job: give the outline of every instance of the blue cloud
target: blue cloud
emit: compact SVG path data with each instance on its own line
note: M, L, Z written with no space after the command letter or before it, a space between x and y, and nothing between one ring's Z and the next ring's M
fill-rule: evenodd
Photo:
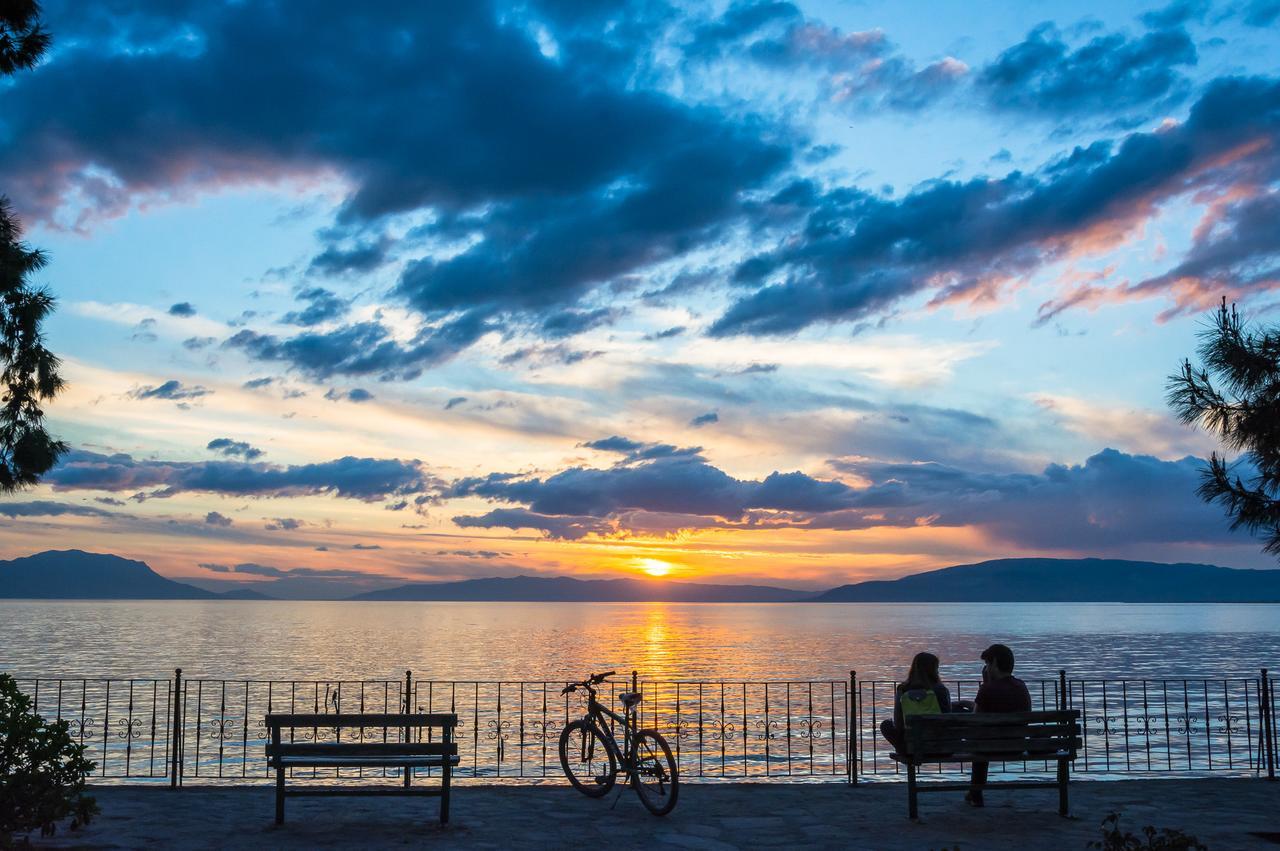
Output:
M146 385L129 392L129 397L140 400L158 399L178 401L198 398L209 395L215 392L200 386L184 386L179 380L171 379L159 385L152 386Z
M1178 69L1196 64L1198 55L1189 35L1181 28L1159 29L1132 40L1121 32L1099 36L1073 51L1066 43L1057 28L1048 22L1032 30L1024 41L1007 49L979 72L975 83L994 108L1041 113L1057 118L1077 112L1103 113L1116 112L1137 106L1150 106L1185 93L1189 85Z
M109 455L74 449L44 480L56 490L97 490L113 492L136 491L141 498L164 498L187 492L202 492L236 496L281 497L327 494L366 502L420 493L438 485L417 461L347 457L330 461L285 466L259 462L223 461L188 462L136 459L124 453Z
M713 335L792 333L813 324L857 319L888 310L907 297L930 291L933 303L996 297L992 282L1027 275L1069 253L1075 240L1098 230L1128 231L1147 216L1154 205L1187 192L1193 175L1198 184L1271 181L1280 176L1280 82L1265 78L1226 78L1212 83L1183 124L1149 133L1132 133L1117 144L1099 142L1073 151L1030 174L1016 171L1000 179L980 177L964 181L932 181L897 201L855 189L837 188L822 192L802 181L787 192L787 204L805 210L794 231L786 233L778 247L743 261L735 271L736 284L747 291L709 329ZM1175 297L1194 307L1204 302L1197 291L1177 291Z
M339 319L345 314L349 306L349 302L337 296L332 292L321 287L304 288L297 292L297 299L308 304L301 311L290 311L281 318L282 323L304 326L311 326Z
M168 310L169 315L185 318L195 316L197 312L194 306L189 302L181 302L172 305Z
M261 457L264 452L243 441L236 441L229 438L216 438L207 444L206 449L216 452L229 457L238 457L251 461Z

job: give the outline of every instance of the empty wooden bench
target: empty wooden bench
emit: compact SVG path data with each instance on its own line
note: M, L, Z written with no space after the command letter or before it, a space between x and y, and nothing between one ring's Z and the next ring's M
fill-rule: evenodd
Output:
M917 801L919 792L970 790L970 783L948 782L918 783L917 768L923 764L1024 761L1057 762L1056 780L1019 780L987 784L984 789L1012 789L1057 786L1059 791L1059 814L1067 816L1069 767L1081 745L1080 710L1053 710L1012 713L957 713L912 716L907 719L905 734L907 754L891 754L892 758L907 765L909 818L918 818Z
M441 797L439 822L448 823L451 770L459 761L454 731L458 723L456 713L358 714L272 714L265 716L270 738L266 748L269 766L276 770L276 824L283 824L285 796L349 796L399 795ZM404 770L402 788L365 788L285 789L288 768L346 767L395 768ZM441 784L433 788L414 788L411 784L413 769L420 767L440 767ZM361 736L363 741L342 742L342 730L378 730L382 732ZM294 741L293 729L316 731L311 741ZM440 735L437 741L413 741L413 731L419 731L417 739L428 738L431 729L439 729ZM321 741L320 729L336 731L332 741ZM392 736L403 740L391 741Z

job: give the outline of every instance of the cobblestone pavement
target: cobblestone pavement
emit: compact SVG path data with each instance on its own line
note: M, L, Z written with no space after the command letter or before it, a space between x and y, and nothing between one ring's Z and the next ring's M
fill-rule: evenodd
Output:
M450 825L439 827L435 798L290 798L286 825L274 827L272 788L187 787L179 791L121 786L94 788L103 813L88 829L36 842L45 847L137 848L366 848L426 845L443 848L522 848L599 847L603 849L717 849L783 847L877 849L1082 849L1100 834L1099 823L1111 811L1123 812L1123 826L1137 833L1143 825L1184 828L1213 849L1280 849L1280 781L1212 779L1073 782L1071 819L1056 815L1056 790L988 791L986 809L969 809L957 792L923 795L919 823L906 819L906 790L903 784L686 784L675 812L664 819L648 815L629 788L601 800L589 800L566 786L455 786Z

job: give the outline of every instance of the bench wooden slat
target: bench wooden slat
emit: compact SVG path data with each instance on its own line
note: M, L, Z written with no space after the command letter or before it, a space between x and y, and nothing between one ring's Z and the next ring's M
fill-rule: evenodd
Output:
M456 755L417 755L384 757L324 755L286 756L274 757L269 760L269 766L298 767L443 767L446 761L451 765L457 765L460 758Z
M325 714L307 713L273 713L266 716L266 727L296 728L301 727L359 727L363 728L382 727L394 728L413 727L431 727L452 728L458 726L457 715L453 713L398 713L366 714L344 713Z
M1033 724L1068 723L1078 721L1080 710L1047 710L1013 713L958 712L927 715L912 715L908 723L922 722L929 724L960 725L975 725L980 726L1006 724Z
M452 755L458 753L458 745L454 742L390 743L292 743L284 742L278 747L268 744L265 749L268 756L313 756L340 755L368 757L438 756L448 754Z
M942 741L921 742L914 740L908 740L909 753L936 754L942 755L961 751L984 754L1006 753L1050 753L1060 751L1080 750L1082 742L1079 738L1065 739L1022 739L1012 738L1001 740L966 741Z
M1027 735L1039 738L1080 736L1080 724L1040 725L1029 725L1021 724L994 726L958 725L916 725L913 719L908 721L908 733L923 738L928 739L950 737L962 737L967 740L1006 738L1012 735Z
M989 762L1019 762L1056 761L1064 759L1073 760L1077 757L1072 751L1064 749L1059 751L1049 751L1033 754L1004 752L994 753L976 753L965 751L935 754L927 753L918 756L889 753L889 759L902 764L913 763L917 766L925 764ZM932 783L930 788L935 788Z

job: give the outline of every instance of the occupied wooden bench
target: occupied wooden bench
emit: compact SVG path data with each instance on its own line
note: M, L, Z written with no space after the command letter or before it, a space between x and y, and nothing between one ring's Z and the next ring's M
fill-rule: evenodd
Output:
M1067 816L1069 767L1081 745L1080 710L1054 710L1011 713L958 713L910 716L905 724L906 754L893 753L890 757L907 766L909 818L918 818L918 792L970 790L970 783L942 782L921 784L917 782L917 767L927 763L1039 761L1057 762L1057 780L1005 781L983 787L998 789L1032 788L1057 785L1059 792L1059 814Z
M286 796L399 795L441 797L439 822L448 823L451 770L459 762L458 747L452 736L458 723L456 713L348 714L272 714L265 716L271 742L265 747L269 766L276 770L276 798L275 821L280 825L284 820L284 800ZM303 789L285 790L287 769L300 767L370 767L399 768L403 770L403 788ZM412 770L418 767L441 767L441 784L434 788L411 788ZM335 741L290 741L293 728L336 729ZM341 742L343 728L365 729L381 728L383 741ZM438 741L413 741L412 730L438 729L442 732ZM402 741L386 741L388 731L403 731Z

